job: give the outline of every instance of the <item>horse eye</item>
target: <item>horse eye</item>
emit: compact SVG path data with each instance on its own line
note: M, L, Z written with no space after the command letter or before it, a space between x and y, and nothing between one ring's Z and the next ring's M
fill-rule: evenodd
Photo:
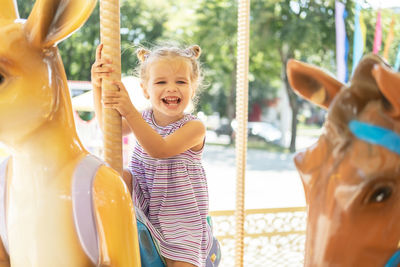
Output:
M3 75L1 73L0 76L0 84L2 84L3 83L5 79Z
M392 188L388 186L383 186L376 189L369 198L368 201L370 203L381 203L387 200L391 197L392 193Z

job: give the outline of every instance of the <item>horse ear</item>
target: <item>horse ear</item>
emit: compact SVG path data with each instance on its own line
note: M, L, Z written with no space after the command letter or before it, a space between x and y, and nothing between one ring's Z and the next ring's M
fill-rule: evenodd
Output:
M287 74L290 85L297 94L311 102L325 109L327 109L332 101L340 90L342 88L343 84L321 69L315 66L292 59L287 62Z
M25 31L31 43L38 47L50 47L55 45L59 42L66 38L76 30L83 25L86 20L87 20L96 4L96 0L37 0L30 15L29 16L25 25Z
M2 1L0 11L0 20L10 20L14 21L14 20L19 18L17 5L16 0L4 0L6 1Z
M400 118L400 74L394 72L387 67L381 64L376 64L372 70L372 75L373 75L378 86L381 92L390 103L392 107L392 109L389 114L394 118Z

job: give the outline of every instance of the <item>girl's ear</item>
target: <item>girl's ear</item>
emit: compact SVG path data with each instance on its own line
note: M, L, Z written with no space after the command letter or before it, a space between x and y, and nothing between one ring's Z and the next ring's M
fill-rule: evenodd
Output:
M141 89L142 87L143 94L146 99L149 99L150 98L148 92L147 91L147 87L142 83L140 83Z

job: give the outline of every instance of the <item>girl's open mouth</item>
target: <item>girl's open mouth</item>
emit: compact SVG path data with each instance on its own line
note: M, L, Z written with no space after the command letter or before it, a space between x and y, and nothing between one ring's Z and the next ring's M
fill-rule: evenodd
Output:
M163 103L167 104L168 105L176 105L180 103L181 101L182 100L178 97L166 97L162 98Z

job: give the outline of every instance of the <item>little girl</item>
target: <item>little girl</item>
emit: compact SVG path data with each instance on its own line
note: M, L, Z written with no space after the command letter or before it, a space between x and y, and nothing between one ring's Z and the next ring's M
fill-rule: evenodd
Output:
M139 74L144 95L150 101L152 108L141 113L132 104L126 89L120 81L113 81L120 91L104 91L103 107L117 109L123 118L123 134L133 133L137 140L129 170L124 170L124 179L132 190L136 206L142 210L152 224L155 238L159 241L161 254L165 259L168 267L204 266L212 241L212 234L206 219L208 212L208 191L206 179L201 160L205 137L205 125L193 115L184 112L193 98L201 80L200 68L198 60L201 50L199 46L195 45L185 49L174 47L160 47L153 50L139 49L137 55L140 61ZM96 113L100 126L102 126L101 95L101 79L106 77L113 71L110 60L101 58L102 44L96 51L96 59L91 71Z

